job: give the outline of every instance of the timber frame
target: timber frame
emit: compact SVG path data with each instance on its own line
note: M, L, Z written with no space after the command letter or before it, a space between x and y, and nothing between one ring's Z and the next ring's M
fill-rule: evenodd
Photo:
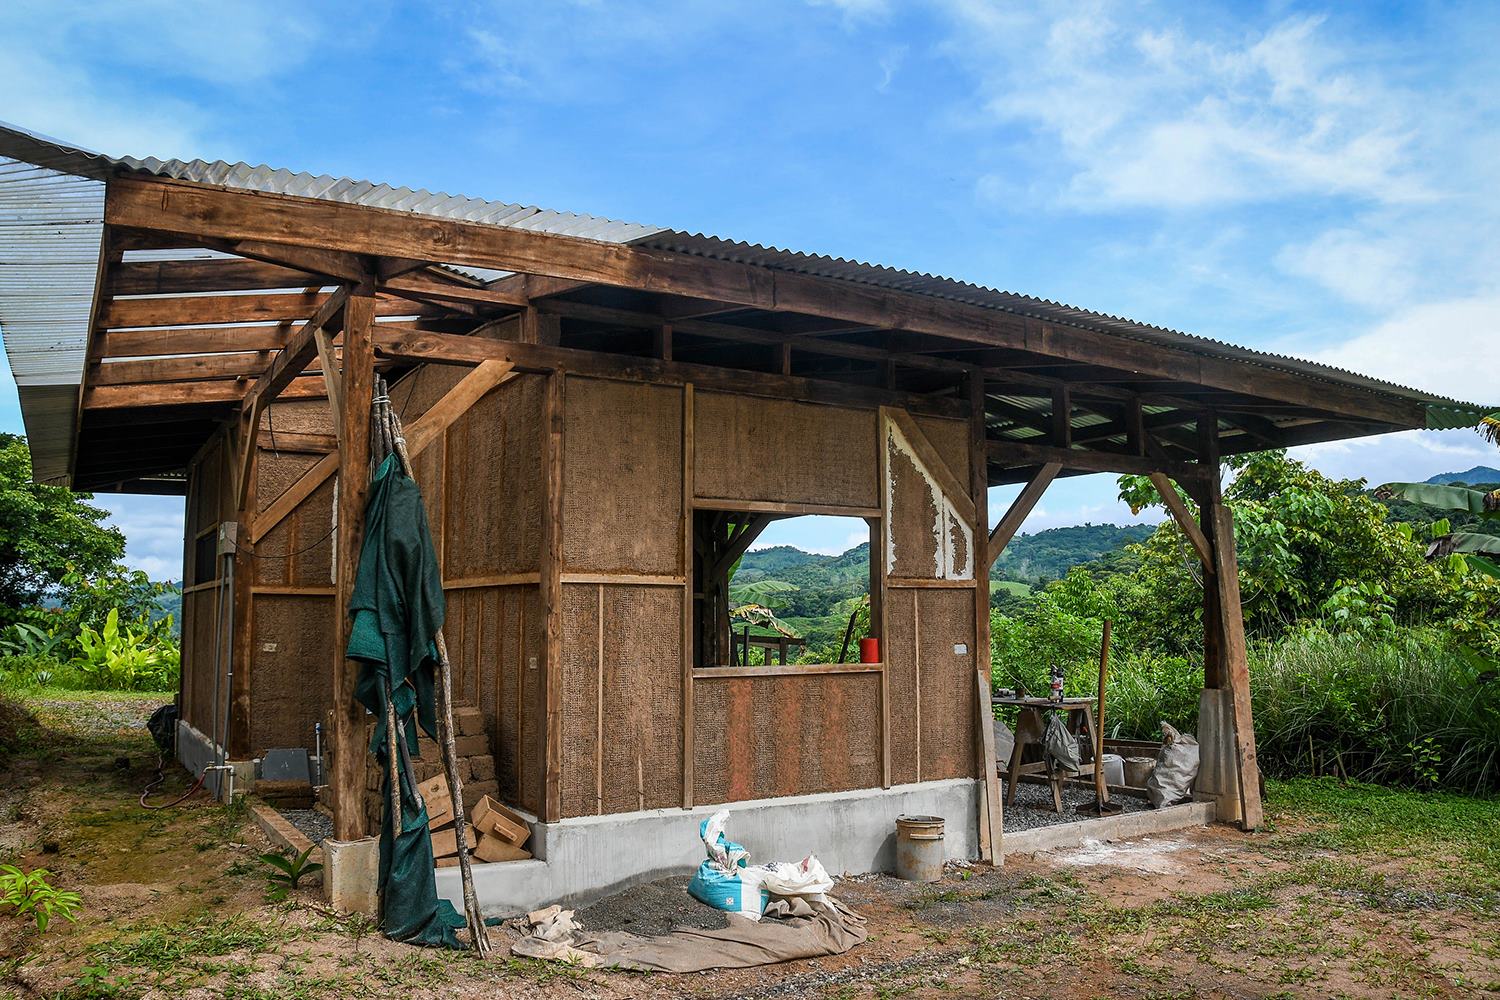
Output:
M102 249L70 473L75 489L181 493L183 471L211 440L231 440L240 550L246 554L322 484L338 479L334 616L342 649L368 476L370 388L377 369L395 377L420 365L459 366L473 371L408 428L414 455L498 384L523 374L544 376L542 561L528 579L541 588L545 721L545 820L560 817L562 591L564 377L579 376L677 388L682 396L684 468L692 468L694 392L714 391L880 411L931 473L955 517L973 533L973 573L981 580L1051 482L1060 477L1098 472L1149 475L1205 565L1206 688L1229 692L1237 780L1232 811L1251 829L1262 821L1232 524L1218 491L1222 455L1426 426L1433 398L1360 378L1030 300L990 303L881 283L878 268L851 277L818 273L819 259L717 253L677 238L612 243L545 231L185 180L122 167L106 170ZM271 403L325 398L333 412L334 435L301 434L296 446L320 457L278 497L257 497L254 471ZM333 778L337 838L361 834L360 719L347 662L334 654ZM973 734L982 785L981 844L987 858L1002 856L1000 801L992 729L982 720ZM924 416L966 421L969 456L965 476L951 470L915 423ZM683 688L694 682L691 574L642 581L683 588ZM235 672L229 754L247 749L248 671ZM692 698L683 704L682 804L693 805ZM975 651L989 649L989 588L972 584ZM233 595L243 629L233 655L248 657L251 582L247 573ZM1025 483L1015 503L990 528L989 487ZM988 664L975 669L975 717L990 720ZM733 539L707 556L716 568L735 555ZM748 538L763 518L744 505ZM684 516L683 548L692 553L691 515ZM889 745L884 746L883 784L890 785ZM871 600L887 592L883 572ZM688 475L683 510L694 502Z

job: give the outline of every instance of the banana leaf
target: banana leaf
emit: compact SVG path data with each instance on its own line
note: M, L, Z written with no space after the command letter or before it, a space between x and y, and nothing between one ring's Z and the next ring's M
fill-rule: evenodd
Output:
M1375 495L1381 499L1397 498L1444 509L1465 512L1489 518L1500 517L1500 491L1488 493L1463 487L1418 483L1388 483L1377 488Z

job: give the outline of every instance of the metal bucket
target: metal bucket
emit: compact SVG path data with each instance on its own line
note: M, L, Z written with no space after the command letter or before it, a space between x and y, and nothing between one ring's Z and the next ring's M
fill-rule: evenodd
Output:
M1155 766L1155 759L1150 757L1141 757L1133 756L1124 758L1124 768L1125 786L1143 788Z
M943 817L901 815L896 820L896 875L905 881L934 882L941 880L945 856L944 845L944 821Z

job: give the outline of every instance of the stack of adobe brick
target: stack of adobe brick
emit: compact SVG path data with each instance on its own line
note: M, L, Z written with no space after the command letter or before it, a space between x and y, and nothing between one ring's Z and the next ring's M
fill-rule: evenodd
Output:
M454 706L455 749L466 803L471 806L487 795L499 796L495 761L490 749L483 714L476 706L458 704ZM383 775L374 755L367 753L365 810L368 834L379 833L384 808L381 793ZM416 781L420 783L445 773L439 744L422 733L420 737L418 754L411 762ZM364 745L368 747L368 732Z

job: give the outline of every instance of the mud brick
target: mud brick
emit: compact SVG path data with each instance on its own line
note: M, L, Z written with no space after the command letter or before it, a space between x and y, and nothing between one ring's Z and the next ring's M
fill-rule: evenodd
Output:
M420 784L442 776L444 770L440 761L434 759L413 761L412 766L413 772Z
M485 720L482 712L478 707L464 706L455 709L453 713L455 729L461 736L485 735Z
M480 733L480 735L460 736L455 741L455 752L458 757L469 757L490 753L488 737Z
M458 768L460 779L466 783L471 777L471 762L473 758L462 757L458 759Z
M492 780L474 782L464 785L464 796L466 803L479 801L485 796L498 797L499 792L498 781Z
M496 778L496 765L492 755L487 754L470 758L468 760L470 772L466 777L470 777L476 781L488 781Z

